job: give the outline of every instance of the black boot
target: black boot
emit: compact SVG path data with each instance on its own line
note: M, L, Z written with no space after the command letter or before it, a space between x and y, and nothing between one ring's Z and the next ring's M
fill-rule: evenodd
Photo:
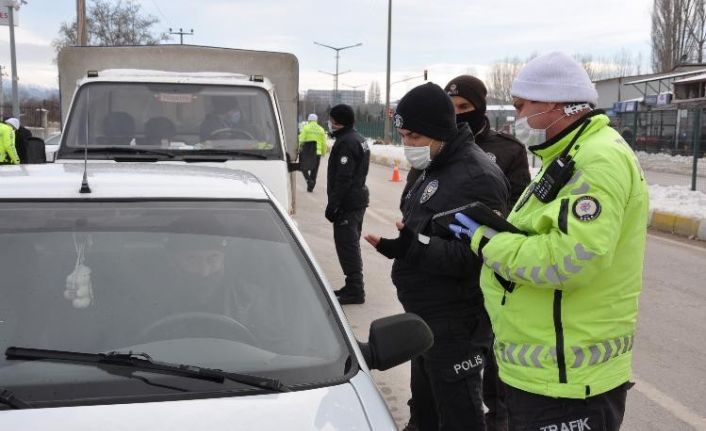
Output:
M346 289L340 294L337 297L341 305L352 304L363 304L365 301L365 293L361 290Z

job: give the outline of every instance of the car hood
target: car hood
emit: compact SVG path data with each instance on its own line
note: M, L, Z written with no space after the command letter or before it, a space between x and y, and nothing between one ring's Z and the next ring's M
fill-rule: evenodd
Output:
M369 418L381 419L379 412L367 412L362 404L371 405L367 402L362 403L353 382L340 385L294 392L262 395L161 402L53 408L0 411L0 430L12 430L55 431L84 429L97 430L113 430L168 429L173 431L252 430L371 430ZM384 424L376 423L375 429L395 429L391 417ZM363 394L368 390L361 388Z

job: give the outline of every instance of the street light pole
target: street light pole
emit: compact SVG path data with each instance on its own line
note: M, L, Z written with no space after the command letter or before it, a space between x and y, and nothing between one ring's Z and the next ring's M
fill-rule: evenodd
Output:
M391 119L389 115L390 105L390 85L391 87L390 78L391 54L391 18L392 0L388 0L388 23L387 46L387 58L386 81L386 97L384 117L384 137L383 139L387 145L391 142Z
M314 41L314 44L316 44L336 51L336 57L335 55L336 63L336 72L332 74L332 73L323 72L334 76L334 91L333 98L334 103L340 103L340 99L338 91L338 76L346 72L339 73L339 65L340 51L351 48L357 47L362 45L362 43L341 47L335 47L327 45Z
M189 36L193 36L194 32L192 28L189 32L184 32L182 28L181 29L180 27L178 32L173 32L171 27L170 29L169 27L169 33L172 35L177 35L177 33L180 37L180 44L183 45L183 36L185 35Z
M12 97L12 109L13 117L19 119L20 117L19 98L18 93L18 82L16 58L14 25L14 5L12 3L8 3L9 24L10 38L11 60Z

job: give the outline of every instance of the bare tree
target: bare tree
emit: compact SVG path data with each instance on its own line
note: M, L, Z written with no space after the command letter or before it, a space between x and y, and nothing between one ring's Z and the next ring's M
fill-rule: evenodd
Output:
M154 45L166 40L170 37L165 33L155 33L152 28L155 24L159 23L159 19L151 15L144 15L141 11L141 5L133 0L119 0L115 1L109 0L92 0L88 8L86 19L88 45L113 46L136 45ZM51 42L57 53L64 47L78 44L77 37L76 21L72 22L63 22L60 27L58 37Z
M488 96L501 102L512 102L511 89L512 83L519 72L526 62L517 57L508 57L495 63L491 67L489 75L486 84L488 88Z
M679 64L688 60L692 53L689 48L693 46L690 22L694 14L698 0L654 0L652 15L652 61L653 69L657 72L670 71Z
M703 0L694 0L693 10L689 18L686 23L690 40L689 48L689 58L698 63L703 63L704 46L706 43L706 2Z
M372 81L369 88L368 95L368 103L371 104L380 104L381 102L381 93L379 85L377 81Z

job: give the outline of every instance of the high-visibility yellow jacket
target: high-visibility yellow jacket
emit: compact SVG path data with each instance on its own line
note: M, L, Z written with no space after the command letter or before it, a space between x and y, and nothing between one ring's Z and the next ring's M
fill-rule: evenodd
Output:
M306 123L301 129L298 140L300 145L305 142L313 141L317 143L317 155L322 156L327 153L326 131L313 120Z
M500 378L508 385L529 392L552 397L583 398L606 392L628 381L631 376L631 358L642 278L649 204L646 182L636 156L617 132L609 126L609 119L598 111L584 117L589 123L582 132L569 153L575 162L575 173L553 201L544 204L531 192L547 167L569 144L583 122L579 122L548 142L530 149L542 159L542 169L519 199L507 220L527 234L497 233L484 226L475 231L470 248L482 257L485 265L480 276L485 305L491 319L496 339L494 347L498 363Z
M4 123L0 123L0 163L4 164L8 163L15 164L19 164L20 162L15 145L15 131L13 127Z

